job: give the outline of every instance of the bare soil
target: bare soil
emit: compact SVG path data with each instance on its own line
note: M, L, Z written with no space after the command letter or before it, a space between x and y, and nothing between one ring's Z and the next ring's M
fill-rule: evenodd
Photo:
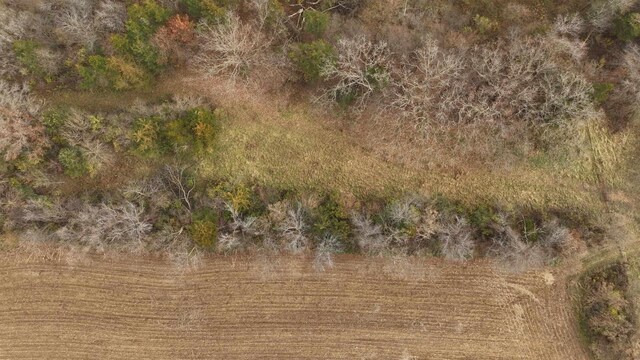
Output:
M323 273L313 272L308 260L287 257L267 258L214 257L205 259L198 268L184 269L165 261L137 257L91 258L70 262L64 257L48 258L4 253L0 270L0 359L131 359L134 354L136 359L529 359L588 359L580 341L563 274L544 271L516 275L499 272L485 262L474 262L464 265L432 260L414 260L386 258L339 257L333 270Z

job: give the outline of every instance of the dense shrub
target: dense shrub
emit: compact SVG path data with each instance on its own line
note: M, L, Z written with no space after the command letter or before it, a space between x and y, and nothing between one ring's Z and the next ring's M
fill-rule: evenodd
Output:
M203 209L194 213L192 222L189 229L191 236L195 243L204 248L209 249L213 248L216 244L218 232L217 225L217 217L214 211L210 209Z
M81 177L89 174L89 165L84 154L83 154L81 150L75 147L67 147L60 150L58 157L58 159L63 168L66 175L74 178Z
M313 35L319 38L324 34L328 26L330 18L328 13L323 12L311 9L304 12L304 25L303 30L308 33Z
M613 30L616 36L619 39L623 41L630 41L639 37L640 35L640 13L631 12L633 13L628 13L622 16L615 21Z
M581 303L582 329L591 343L591 349L598 360L621 360L632 359L631 348L631 340L635 331L632 304L629 302L627 290L628 284L627 271L625 265L620 263L615 263L605 268L588 274L582 281L583 293Z
M600 105L606 102L609 97L615 86L613 83L593 83L593 89L594 93L593 95L593 99L596 104Z
M351 238L351 227L349 215L346 211L337 201L335 196L325 196L318 206L313 211L313 219L312 231L319 239L326 238L334 238L343 244L347 244ZM353 250L353 246L351 244L345 246L346 250Z
M474 18L474 24L476 29L479 34L484 35L489 35L497 31L499 27L499 23L487 17L477 14Z
M159 56L158 49L154 46L150 40L160 26L161 26L170 18L170 11L162 7L153 0L146 0L140 3L135 3L128 8L128 18L125 24L125 33L112 36L111 41L116 50L144 68L146 70L152 73L157 73L160 69Z
M165 151L165 142L163 138L162 129L164 120L161 116L155 115L144 117L138 118L134 123L131 133L131 139L134 145L136 153L147 156L157 156L163 154Z
M295 45L289 53L289 57L296 66L306 81L310 82L319 80L324 68L335 60L335 52L331 44L328 43L323 40L317 40L310 43L302 43Z
M44 71L41 66L38 59L37 50L39 46L35 41L29 40L18 40L13 43L13 49L16 57L20 63L22 67L21 72L27 75L42 76L44 75Z
M45 126L47 134L51 139L53 141L59 144L63 143L63 140L60 134L60 130L64 125L68 119L70 115L69 109L62 107L51 107L44 112L42 116L42 121Z
M213 198L219 198L236 212L247 215L260 215L264 213L266 209L265 205L258 196L255 190L251 187L244 184L235 184L228 182L222 182L208 190L209 196Z
M210 110L202 108L196 108L187 111L185 115L174 120L167 122L166 127L166 137L169 144L178 150L183 149L199 152L205 151L211 148L214 144L214 142L220 114Z
M124 90L141 87L148 82L148 76L144 70L140 68L135 64L116 56L107 57L100 55L90 55L84 63L75 66L81 79L80 88L85 89L103 89Z
M217 23L224 22L227 13L225 8L232 3L232 0L182 0L183 5L190 16L198 20L202 19L214 24Z
M175 115L168 119L158 115L154 115L138 118L134 123L131 135L136 152L142 155L153 156L162 155L169 151L179 154L188 154L201 153L212 148L216 134L215 130L221 117L221 113L203 108L193 108L180 115Z
M160 57L159 62L163 64L181 64L185 63L187 59L189 46L195 41L195 26L188 15L182 15L178 14L170 18L165 25L160 28L154 36L152 41L158 48L160 52Z

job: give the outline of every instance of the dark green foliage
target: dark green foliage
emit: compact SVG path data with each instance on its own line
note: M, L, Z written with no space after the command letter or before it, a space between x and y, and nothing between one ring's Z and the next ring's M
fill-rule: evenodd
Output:
M41 66L38 59L37 54L37 50L39 46L35 41L29 40L17 40L13 42L13 49L16 57L22 66L23 67L21 70L25 75L44 76L44 71Z
M67 147L60 150L58 157L58 159L64 170L64 173L69 176L74 178L81 177L89 173L89 167L86 159L84 155L81 150L75 147Z
M327 236L333 236L343 243L345 243L351 238L351 224L347 211L336 200L336 196L325 196L321 203L315 208L312 215L313 217L313 222L312 231L317 237L321 238ZM345 249L352 249L352 246L346 246Z
M167 21L171 15L170 11L162 7L152 0L146 0L140 3L135 3L128 8L128 18L125 25L125 33L112 36L111 41L115 48L122 54L126 56L132 61L138 64L148 71L155 74L160 70L160 65L158 61L159 53L157 49L150 41L157 29Z
M205 208L197 211L193 214L193 220L189 228L191 236L195 243L201 247L206 249L210 249L214 247L217 241L217 228L218 219L216 214L213 209Z
M383 68L378 66L373 66L375 67L370 67L366 69L366 77L367 81L373 85L375 89L381 89L387 85L388 83L387 70Z
M182 0L182 3L185 8L187 13L193 18L197 20L203 19L211 23L218 23L223 21L226 15L226 7L232 4L232 0Z
M80 86L81 89L99 89L124 90L141 87L148 82L148 76L143 69L125 59L113 56L108 58L101 55L91 55L82 63L75 66L81 79Z
M265 20L265 24L268 29L275 30L282 29L283 25L284 27L283 22L286 18L286 14L283 5L277 0L269 0L268 2L267 15Z
M593 98L595 103L600 105L606 102L611 92L614 88L614 83L594 83L593 86L594 91Z
M133 141L135 148L135 152L141 155L152 157L162 155L166 150L166 143L163 138L162 128L163 126L164 120L161 116L156 115L146 117L138 118L134 123L131 135L131 140Z
M628 292L629 280L625 264L615 263L605 268L586 275L582 282L582 297L580 313L581 329L586 337L591 343L591 348L598 357L603 354L608 355L603 358L619 359L629 358L622 355L632 347L630 340L635 330L632 306L628 298Z
M135 146L135 151L139 154L147 156L159 156L171 151L177 154L199 154L213 148L216 132L217 123L220 118L220 113L203 108L196 108L188 111L183 115L170 119L166 119L158 115L140 118L135 121L131 136Z
M28 198L33 199L38 197L33 187L16 177L8 178L8 184L11 188L15 190L24 198Z
M310 43L302 43L295 45L289 53L290 58L304 77L305 81L310 82L319 80L321 76L322 70L327 64L333 62L335 58L335 52L331 44L328 43L323 40L317 40Z
M613 31L617 38L623 41L630 41L640 37L640 13L628 13L618 18L615 22Z
M259 197L254 188L251 187L244 184L234 184L230 182L224 182L215 186L208 191L209 196L213 198L221 198L224 202L232 207L236 211L244 215L255 216L263 215L267 211L267 206ZM276 199L278 202L280 199Z
M93 55L88 57L84 64L78 64L76 68L81 78L80 87L81 89L104 88L109 88L109 71L107 65L107 61L106 57L99 55Z
M317 37L322 37L328 26L330 18L327 13L311 9L304 12L304 31Z
M336 100L339 105L343 107L347 107L352 104L357 100L358 96L357 91L354 90L356 89L340 89L336 94Z
M539 242L541 234L541 230L539 224L540 222L534 217L525 217L522 221L522 232L526 241L532 243Z
M481 205L475 208L467 210L467 214L469 221L472 226L476 227L482 236L487 237L491 236L493 232L492 224L496 221L497 215L495 211L490 207L483 205Z
M47 134L52 141L57 144L64 144L64 139L60 136L59 132L61 128L69 118L70 114L69 110L65 108L61 107L53 107L48 109L43 113L42 120L45 126Z
M196 108L188 111L184 116L170 121L166 123L165 134L168 144L178 151L185 149L200 153L209 149L213 146L216 132L217 123L219 116L217 113L203 108Z

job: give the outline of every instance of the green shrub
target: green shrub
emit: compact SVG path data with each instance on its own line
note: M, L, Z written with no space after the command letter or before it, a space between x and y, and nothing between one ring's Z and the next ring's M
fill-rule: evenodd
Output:
M48 109L43 113L42 120L45 126L46 132L50 139L54 142L58 144L64 144L65 141L59 133L61 128L66 122L69 119L70 113L68 109L61 107L53 107Z
M131 139L134 144L135 150L138 154L148 156L157 156L163 154L165 149L165 145L162 136L162 128L163 118L159 116L139 117L134 123L131 135Z
M328 14L324 12L318 11L312 9L304 12L304 31L313 35L317 37L322 37L326 30L328 26L330 18Z
M629 276L625 264L617 262L585 275L581 282L582 297L580 305L580 320L581 330L591 344L591 348L597 358L610 359L632 359L628 355L633 346L632 340L637 328L635 319L633 315L633 306L630 300L629 285Z
M76 69L81 79L80 84L80 88L84 89L103 88L108 88L109 86L107 63L106 57L99 55L93 55L88 57L85 63L76 65Z
M235 210L245 215L258 216L264 214L266 210L266 205L261 200L253 188L244 184L234 184L230 182L223 182L208 190L208 195L213 198L215 197L220 198L225 202L232 206Z
M196 244L206 249L211 249L216 245L217 239L217 224L218 222L217 217L214 211L210 209L203 209L193 213L193 220L189 228L191 237Z
M224 20L226 13L226 7L231 4L231 0L182 0L182 3L185 8L188 15L197 20L202 19L212 23L218 23Z
M93 55L88 57L85 62L76 66L76 68L81 79L80 88L85 89L102 89L125 90L141 87L148 82L148 76L143 69L132 63L122 58L113 56L108 58L101 55Z
M29 40L17 40L13 42L13 50L16 57L22 67L21 72L26 75L42 76L46 75L39 62L37 54L37 50L39 46L35 41Z
M497 31L499 27L498 22L491 19L487 17L477 14L474 18L474 22L477 32L482 35L488 35L493 33Z
M58 157L58 159L64 170L64 173L69 176L74 178L81 177L85 175L89 174L89 166L87 161L84 155L81 150L75 147L67 147L60 150Z
M140 88L148 83L148 76L145 71L133 63L129 62L122 58L114 56L108 58L107 63L107 68L110 75L109 80L110 87L115 90L126 90L134 88Z
M219 113L203 108L196 108L190 110L182 117L167 122L165 129L165 135L170 146L176 149L185 149L197 152L203 152L213 147Z
M289 53L289 57L303 75L305 80L309 82L316 81L320 78L323 68L328 64L335 60L335 52L331 44L328 43L323 40L317 40L310 43L302 43L295 45Z
M171 12L159 5L153 0L146 0L140 3L135 3L128 8L128 18L125 24L125 33L112 36L111 41L116 50L125 55L151 73L156 73L160 70L159 57L159 51L150 41L152 37L160 26L161 26L169 19Z
M213 146L216 133L216 130L219 114L214 111L202 108L194 108L196 109L189 110L184 118L184 121L188 126L191 131L192 138L192 142L197 152L198 151L203 151L209 149Z
M265 24L267 28L277 31L278 30L283 29L284 25L283 25L286 18L286 14L283 5L277 0L269 0L267 6L267 14L265 20Z
M351 238L351 223L347 211L336 201L335 196L325 196L321 203L313 210L313 223L312 230L315 235L320 238L327 236L334 236L340 241L344 243ZM346 246L345 249L352 249L352 246Z
M131 133L131 137L137 153L146 156L155 156L162 155L171 150L177 153L189 154L196 153L201 153L212 148L215 139L217 123L220 116L219 112L203 108L195 108L188 111L182 116L167 120L159 116L142 117L136 120Z
M630 41L640 37L640 13L627 13L615 21L613 31L617 38L623 41Z
M493 230L492 225L497 219L497 215L495 211L491 207L484 205L479 206L468 210L468 216L470 224L479 231L481 236L489 237L493 234Z
M614 83L593 83L593 99L595 103L600 105L606 102L611 92L614 88Z

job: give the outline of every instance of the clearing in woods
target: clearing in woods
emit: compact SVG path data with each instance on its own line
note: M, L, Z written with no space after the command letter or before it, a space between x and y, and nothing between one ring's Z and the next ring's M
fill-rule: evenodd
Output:
M276 259L261 258L217 257L205 259L202 266L186 271L161 260L122 258L96 258L70 263L62 258L45 260L13 255L3 260L0 270L0 359L86 359L130 359L133 353L137 359L462 359L544 359L551 360L588 359L582 348L563 274L541 271L518 275L501 273L482 261L475 261L463 266L436 260L411 261L388 258L339 257L333 270L320 274L313 271L308 260L283 257Z

